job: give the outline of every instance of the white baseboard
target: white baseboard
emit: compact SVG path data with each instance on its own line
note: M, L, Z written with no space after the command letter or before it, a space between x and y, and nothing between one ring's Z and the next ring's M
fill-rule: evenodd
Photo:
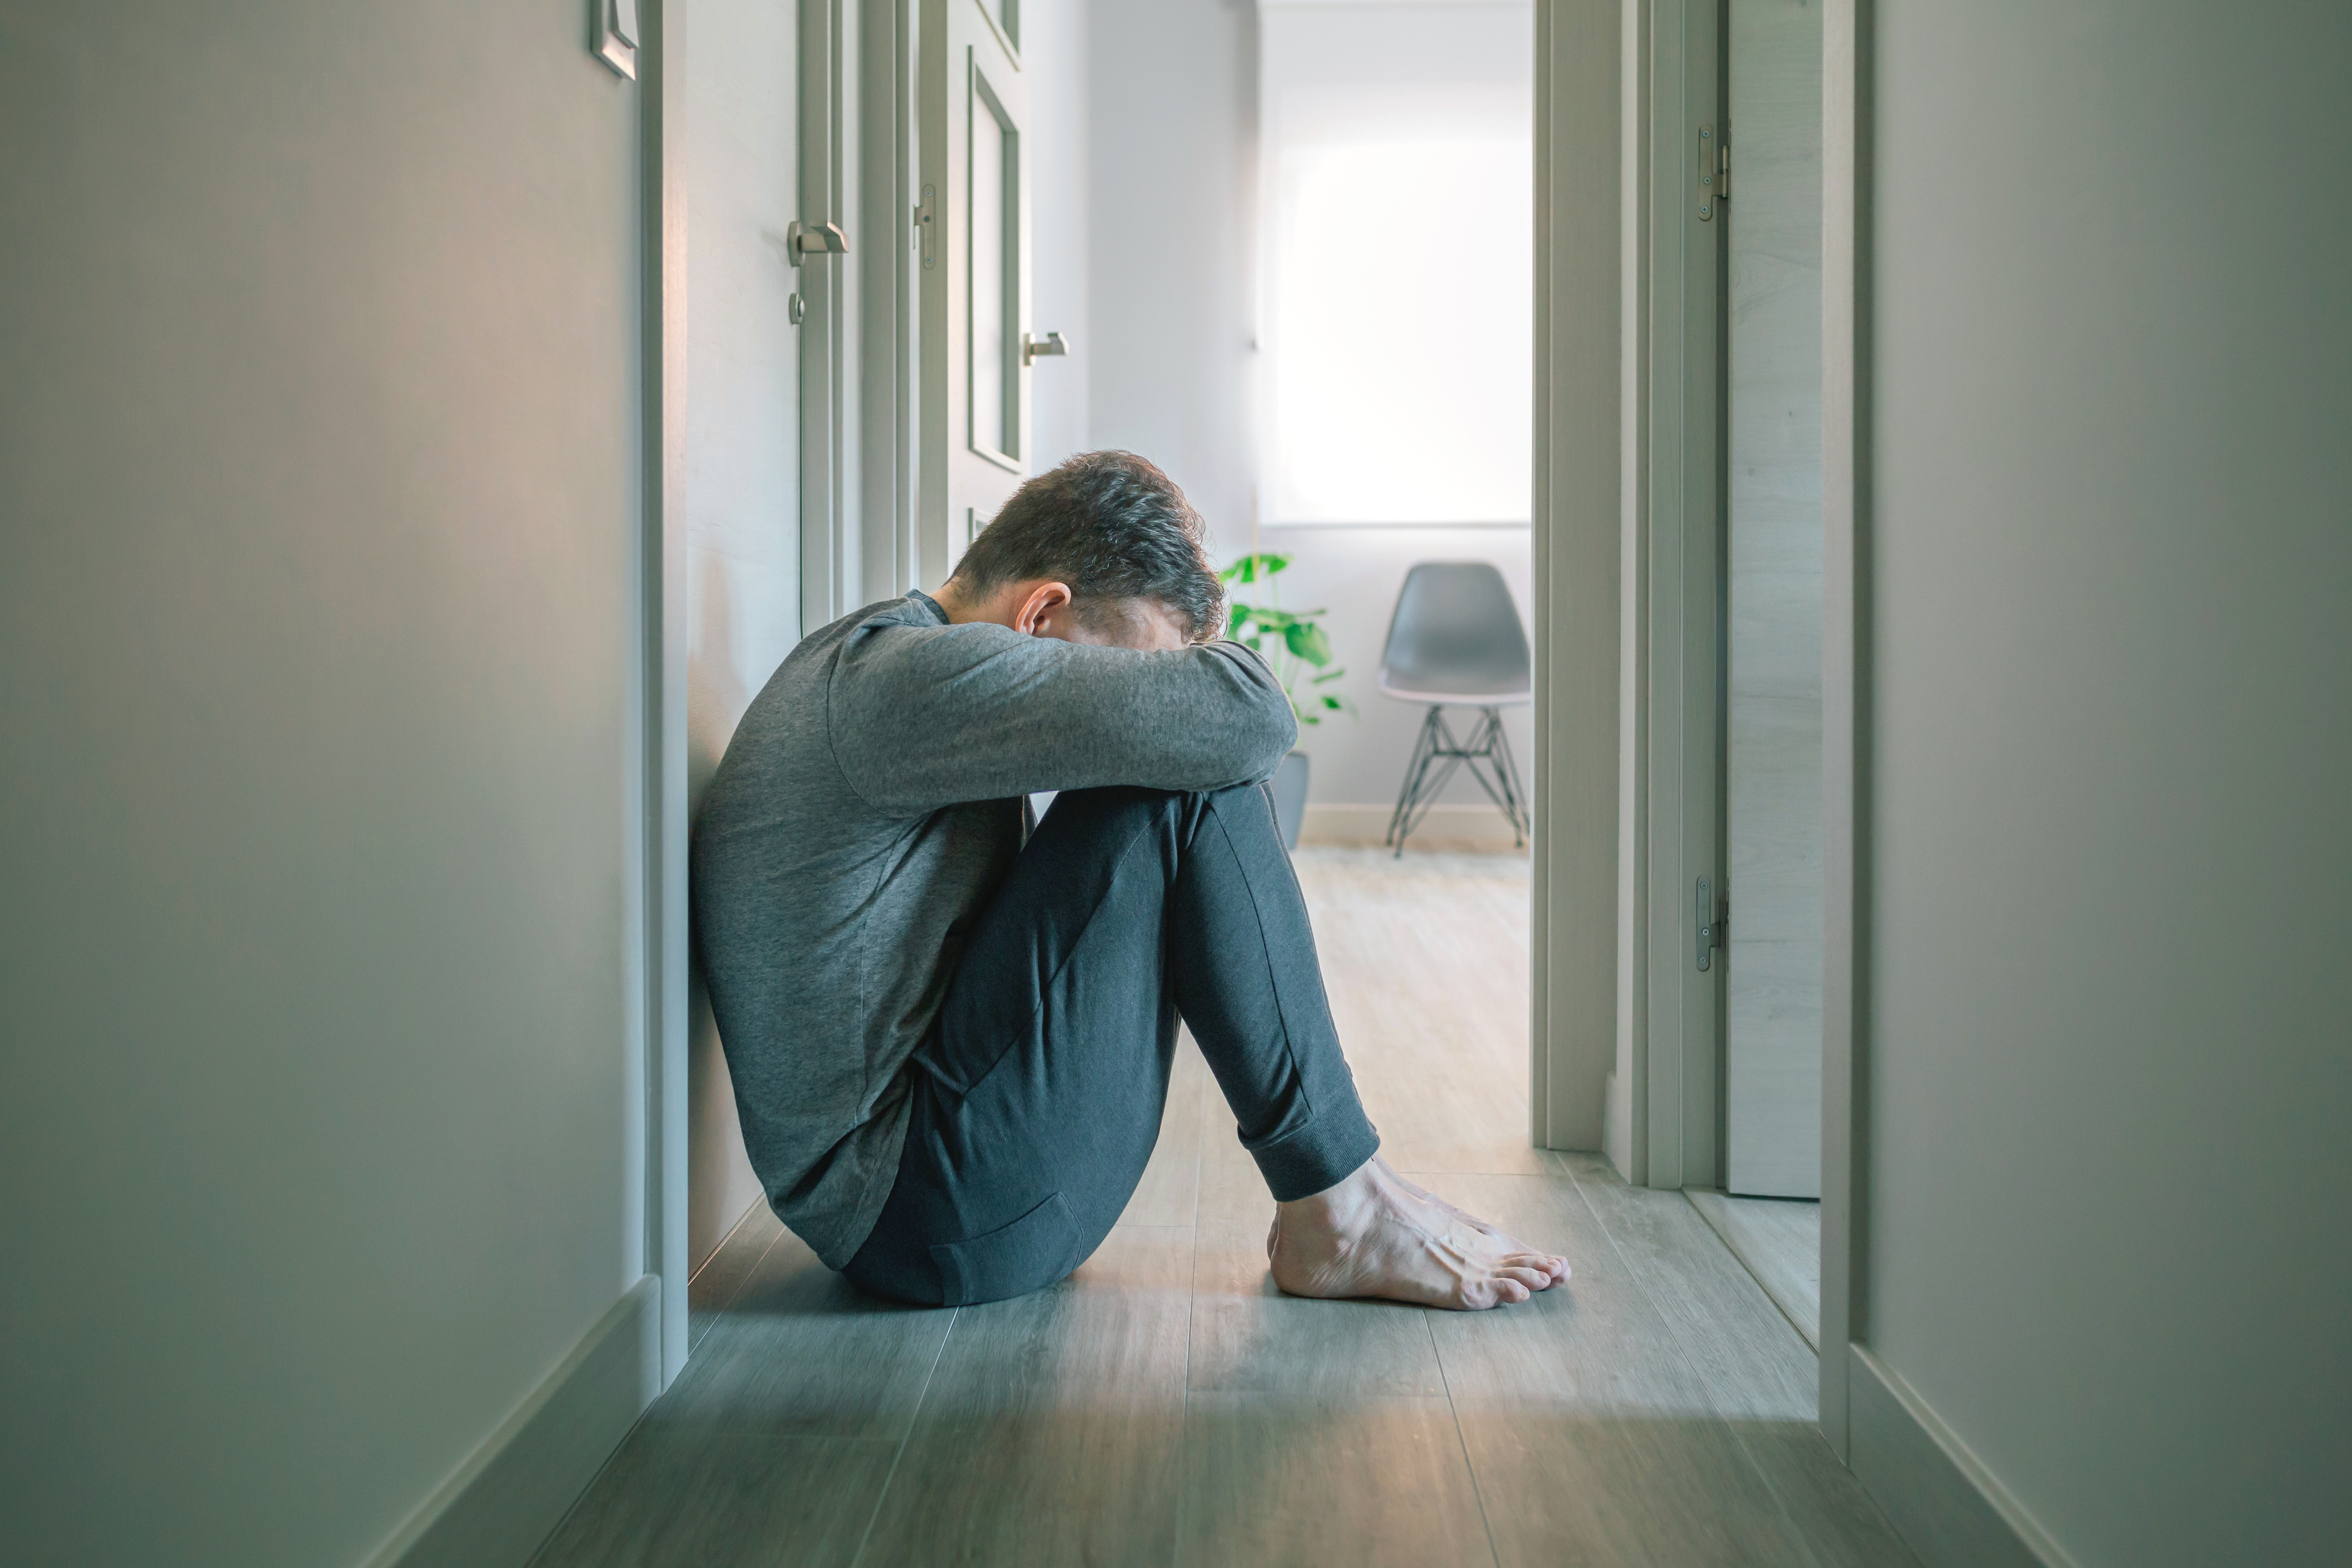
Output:
M1409 840L1409 847L1436 850L1509 851L1513 847L1513 833L1507 817L1491 804L1433 805ZM1301 845L1367 847L1383 844L1394 809L1393 804L1370 805L1310 803L1306 806L1300 837Z
M2076 1568L2074 1561L1904 1380L1860 1344L1848 1345L1851 1469L1926 1568Z
M642 1276L581 1340L566 1358L363 1564L363 1568L521 1568L562 1518L660 1390L659 1277Z

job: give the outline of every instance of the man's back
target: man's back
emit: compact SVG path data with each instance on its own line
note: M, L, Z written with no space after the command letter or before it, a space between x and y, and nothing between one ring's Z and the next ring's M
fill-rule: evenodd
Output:
M862 609L804 639L751 703L713 780L695 830L692 871L698 947L725 1047L750 1156L779 1215L832 1267L843 1267L871 1229L895 1179L907 1123L903 1066L935 1016L969 929L1020 852L1021 795L1035 791L1122 784L1203 791L1265 777L1297 734L1286 696L1255 656L1228 642L1155 654L1024 636L999 625L948 625L937 603L919 594Z

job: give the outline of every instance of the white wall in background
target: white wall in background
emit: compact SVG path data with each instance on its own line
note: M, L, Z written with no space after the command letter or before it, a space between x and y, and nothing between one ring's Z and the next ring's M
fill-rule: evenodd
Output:
M136 0L107 6L0 5L0 1513L11 1562L312 1567L359 1563L536 1387L637 1277L640 1240L625 1150L635 1075L624 999L627 692L641 550L639 91L591 58L577 1L201 6Z
M2352 1188L2352 1006L2343 896L2352 872L2352 214L2296 152L2336 140L2352 58L2352 9L2268 0L2235 5L2088 0L2068 7L1884 0L1876 8L1873 691L1868 1341L2081 1564L2352 1562L2343 1424L2352 1388L2344 1194ZM2119 167L2163 171L2159 189L2113 176Z
M1088 10L1090 166L1088 441L1096 447L1134 449L1167 469L1209 521L1223 556L1247 547L1252 512L1252 249L1254 230L1255 11L1250 0L1097 0Z

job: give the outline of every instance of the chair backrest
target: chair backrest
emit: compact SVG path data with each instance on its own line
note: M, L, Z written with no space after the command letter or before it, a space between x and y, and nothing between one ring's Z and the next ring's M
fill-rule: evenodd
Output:
M1400 694L1442 695L1462 699L1527 697L1531 689L1530 655L1524 628L1501 572L1490 563L1420 563L1410 569L1397 601L1387 639L1380 678L1381 689Z

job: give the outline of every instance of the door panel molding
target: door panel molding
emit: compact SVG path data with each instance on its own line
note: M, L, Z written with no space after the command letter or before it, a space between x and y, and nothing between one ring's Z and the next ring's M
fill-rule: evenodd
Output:
M918 54L919 185L931 197L930 247L918 268L918 554L923 584L945 581L976 528L992 517L1026 475L1029 370L1019 363L1019 335L1030 325L1030 220L1026 161L1020 153L1028 127L1027 85L1003 30L981 0L921 0ZM1015 302L1005 345L1010 426L1019 437L1017 452L982 450L973 434L971 181L973 113L991 112L982 91L1011 134L1009 290Z

